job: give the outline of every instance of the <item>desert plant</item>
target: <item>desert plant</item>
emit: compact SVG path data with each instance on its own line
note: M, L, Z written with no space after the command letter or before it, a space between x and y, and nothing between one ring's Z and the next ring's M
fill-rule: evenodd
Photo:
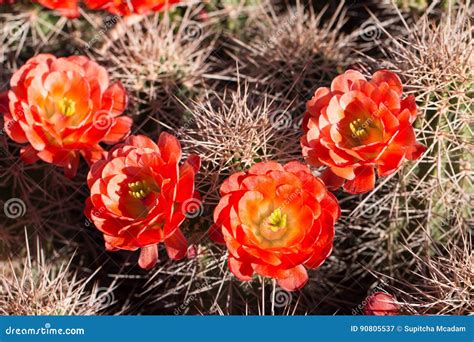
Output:
M317 13L311 6L298 2L294 7L288 7L286 12L280 13L270 6L257 22L247 28L251 38L247 41L235 38L229 49L231 55L240 67L239 72L248 81L264 87L268 91L277 96L292 100L297 99L295 105L305 101L320 83L330 80L354 61L351 54L354 40L354 36L344 32L343 27L347 19L345 14L346 10L342 1L334 13L326 14L327 8Z
M185 123L177 130L177 136L183 143L185 152L199 155L203 163L199 176L198 189L203 195L203 200L210 205L217 204L218 189L222 181L233 172L246 169L258 161L275 160L286 162L300 157L299 136L299 122L293 118L287 108L265 96L252 94L247 84L241 84L236 91L228 91L221 95L215 92L209 92L204 101L196 102L189 107Z
M173 19L167 14L157 14L143 17L131 24L124 21L119 21L114 29L99 48L98 59L104 61L109 67L111 74L122 82L129 92L130 98L130 110L135 116L144 113L154 116L169 116L170 121L179 122L179 108L177 98L183 101L194 98L202 92L210 66L208 59L213 49L214 42L211 32L206 28L205 23L194 20L195 9L190 8L183 15ZM149 118L140 123L140 127L145 127Z
M0 293L0 314L7 315L91 315L101 313L114 303L113 287L101 288L91 283L91 277L82 278L75 273L70 271L70 261L66 262L58 260L47 259L38 239L36 255L33 255L27 241L26 248L26 256L23 261L17 256L8 262L2 261L0 265L1 272Z
M373 67L390 69L399 73L403 79L406 91L415 95L419 110L417 123L418 139L428 147L426 153L417 161L403 167L402 171L379 184L374 191L363 198L357 198L361 202L354 206L349 199L346 203L351 214L346 218L347 226L351 228L349 238L355 238L356 243L348 250L350 256L358 255L363 268L358 268L357 273L368 274L375 270L383 274L388 282L410 284L412 291L409 303L424 301L422 306L415 304L410 307L418 313L434 312L441 313L466 312L466 296L473 267L468 265L472 254L471 238L473 174L470 166L473 162L472 147L472 120L470 116L473 109L474 96L472 28L469 7L451 7L451 11L442 14L440 18L425 16L412 25L406 24L405 36L393 36L386 30L387 37L381 47L385 58ZM452 266L449 272L442 266L447 260L459 266ZM458 295L457 299L451 302L448 297Z

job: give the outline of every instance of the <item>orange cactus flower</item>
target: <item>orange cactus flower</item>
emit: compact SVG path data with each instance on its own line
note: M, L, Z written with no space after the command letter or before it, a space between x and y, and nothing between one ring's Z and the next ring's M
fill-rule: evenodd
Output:
M303 128L305 133L301 140L303 154L309 164L317 167L324 166L322 178L331 190L342 186L348 193L364 193L374 188L375 180L375 167L380 177L390 175L398 169L404 159L415 160L425 151L425 147L417 142L412 125L417 115L417 108L413 95L402 99L402 85L398 76L390 71L383 70L375 72L369 82L359 71L350 70L335 78L330 88L318 88L313 97L307 104Z
M117 0L85 0L86 5L91 9L99 9L106 10L114 14L118 15L125 16L133 14L147 14L153 12L158 12L163 10L174 4L181 2L180 0L131 0L127 1Z
M79 17L79 13L78 0L36 0L39 4L50 9L56 10L63 16L69 18L75 18Z
M200 161L197 156L191 156L180 167L181 149L178 139L167 133L161 133L157 144L145 136L131 136L122 144L118 145L108 153L108 158L94 163L88 176L88 184L92 194L86 201L85 214L104 235L106 248L111 251L120 249L133 251L141 248L139 266L145 269L154 267L158 259L158 244L164 242L170 259L180 259L187 255L187 242L179 227L189 213L194 210L198 200L194 188L194 179L199 167Z
M29 143L21 152L22 160L31 163L39 159L63 167L67 176L72 177L76 174L80 155L83 155L87 162L91 163L103 157L103 148L98 144L102 142L113 144L123 139L129 134L132 123L131 117L121 116L126 106L127 100L125 91L120 82L110 83L106 70L83 55L64 58L57 58L48 54L41 54L27 61L12 77L10 82L9 101L9 112L5 114L5 131L17 143Z
M400 312L400 307L397 302L394 296L383 292L376 292L370 296L365 300L364 311L364 315L376 315L385 316L398 315Z
M71 19L79 17L79 11L78 0L36 0L36 2L47 8L58 11L60 15ZM0 0L0 5L7 4L14 4L17 0Z
M314 269L320 266L332 251L334 232L334 224L341 214L336 198L327 191L322 181L315 177L305 165L295 161L282 166L278 163L270 161L255 164L246 172L240 172L232 175L222 185L220 191L222 197L214 212L215 225L210 230L211 238L218 242L225 243L229 251L228 265L231 271L236 277L243 281L251 280L254 273L275 279L282 288L291 291L303 287L308 279L306 268Z

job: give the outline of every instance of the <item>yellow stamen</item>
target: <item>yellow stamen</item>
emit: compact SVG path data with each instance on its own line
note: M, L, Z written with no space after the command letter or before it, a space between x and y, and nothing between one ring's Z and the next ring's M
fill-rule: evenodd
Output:
M349 126L350 129L354 138L360 139L364 139L369 135L367 127L368 128L370 124L371 123L367 120L364 122L359 118L350 123Z
M59 101L58 106L60 111L64 116L69 117L75 114L76 110L76 103L75 101L65 97Z
M145 199L151 191L151 190L146 181L142 180L143 181L138 181L129 183L128 186L130 190L129 193L133 198L140 200Z
M281 229L286 227L287 221L287 215L282 213L281 209L277 207L271 214L268 218L267 221L267 226L274 232L276 232Z

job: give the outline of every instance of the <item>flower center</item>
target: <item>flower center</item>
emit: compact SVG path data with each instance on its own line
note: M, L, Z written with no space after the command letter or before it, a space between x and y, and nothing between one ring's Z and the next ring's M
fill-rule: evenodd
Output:
M144 180L141 181L131 182L128 185L129 189L129 194L134 198L140 200L145 199L151 191L150 187L149 187L147 182Z
M363 121L359 118L356 119L349 124L349 127L352 133L352 137L356 139L360 139L362 140L368 137L369 134L368 129L372 121L370 118L364 121Z
M59 101L58 106L60 111L64 116L69 117L75 114L76 110L76 102L66 97L64 97Z
M271 231L276 232L286 227L287 223L287 215L282 213L281 208L276 208L265 221L266 225Z

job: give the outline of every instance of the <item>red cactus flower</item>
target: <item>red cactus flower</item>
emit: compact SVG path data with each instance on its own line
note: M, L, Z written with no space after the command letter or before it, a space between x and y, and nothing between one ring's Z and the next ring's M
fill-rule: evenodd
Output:
M199 157L192 156L180 166L181 148L177 139L168 133L162 133L157 144L145 136L132 136L109 152L108 157L93 164L88 177L88 184L92 192L86 203L85 214L104 235L106 248L111 251L119 249L133 251L141 248L139 266L145 269L153 268L158 259L158 243L164 242L169 256L173 259L183 258L187 252L187 242L179 227L189 212L195 209L194 179L199 167Z
M33 162L39 159L63 167L67 176L73 177L76 173L80 155L84 156L87 161L91 163L103 157L103 148L98 144L102 142L113 144L123 139L129 134L132 121L130 117L120 116L126 107L127 99L125 91L120 82L110 83L106 70L94 62L83 56L76 56L65 58L59 58L46 54L41 54L27 61L12 77L10 83L11 89L8 94L9 100L9 112L5 114L5 130L14 141L29 144L21 151L22 159L27 162Z
M370 296L365 300L364 313L366 315L398 315L400 311L400 308L396 301L395 297L389 294L382 292L376 292Z
M114 14L118 15L125 16L133 14L147 14L153 12L158 12L163 10L167 8L172 5L180 2L180 0L131 0L127 1L117 0L85 0L86 5L91 9L97 9L106 10Z
M375 72L371 80L367 81L361 73L350 69L334 79L330 88L318 88L313 97L308 103L303 124L304 134L301 141L304 156L309 164L316 166L326 166L322 178L329 187L333 189L343 185L344 190L350 193L361 193L374 189L375 177L374 167L380 177L390 175L398 169L404 159L415 160L425 151L425 147L417 142L412 125L417 115L417 110L414 97L410 96L402 99L402 84L397 75L385 70Z
M57 10L62 16L70 18L75 18L79 17L79 13L78 0L37 0L38 3L50 9Z
M226 244L229 251L229 268L236 277L244 281L251 280L254 273L276 279L281 287L290 291L300 288L307 282L308 276L305 267L312 269L319 267L329 255L332 249L334 233L334 224L341 214L337 201L333 195L327 191L322 181L312 175L309 169L299 162L291 162L283 166L275 162L256 163L248 171L234 174L223 183L220 190L222 197L214 213L215 224L210 231L212 239Z
M34 0L38 3L45 7L53 10L57 10L62 16L69 18L75 18L79 17L79 11L78 0ZM17 0L0 0L0 5L7 4L14 4Z

